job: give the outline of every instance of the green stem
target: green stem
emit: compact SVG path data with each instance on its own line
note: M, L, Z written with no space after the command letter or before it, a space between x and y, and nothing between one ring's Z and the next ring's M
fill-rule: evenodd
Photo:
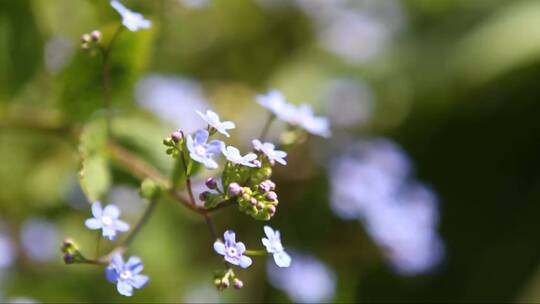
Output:
M121 31L124 26L120 25L115 32L109 43L105 48L101 47L102 55L102 62L103 84L102 82L103 90L104 106L106 113L106 124L107 134L110 136L112 133L111 126L112 122L112 118L111 103L112 105L111 96L111 91L110 68L109 62L110 60L110 55L113 48L115 42Z
M265 141L269 131L271 125L274 120L275 116L271 113L266 122L259 137L260 140L264 142Z
M264 250L247 250L243 253L246 255L251 256L263 256L267 255L267 252Z

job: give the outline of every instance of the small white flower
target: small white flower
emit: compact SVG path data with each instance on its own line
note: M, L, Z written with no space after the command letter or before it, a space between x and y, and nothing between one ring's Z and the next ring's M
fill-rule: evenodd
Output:
M125 222L119 219L120 211L118 207L112 204L108 205L103 209L100 202L94 202L91 207L93 218L90 218L85 221L85 225L92 230L97 230L101 229L103 237L107 238L110 240L115 240L117 232L125 232L129 230L129 225Z
M257 103L264 107L270 111L276 116L280 119L285 120L286 117L290 116L289 112L290 110L289 105L286 100L284 95L279 91L273 90L264 95L257 95L256 99Z
M291 263L291 258L285 251L281 242L280 235L280 231L274 230L268 226L264 226L264 230L267 238L262 238L262 242L266 249L268 253L272 253L275 263L280 267L289 267Z
M211 127L215 128L218 132L227 136L228 137L230 137L229 132L228 134L227 130L236 128L235 127L235 123L231 121L227 121L221 122L219 117L218 114L210 110L206 110L206 114L204 114L198 111L196 111L199 116L208 123Z
M316 135L324 137L329 137L331 134L329 127L330 125L328 119L324 117L314 116L313 110L309 104L303 104L297 107L290 104L291 110L287 111L289 116L283 119L292 125L297 125L304 129L310 133Z
M291 125L300 127L312 134L324 137L329 137L331 134L329 120L324 117L315 116L313 110L309 104L304 104L297 106L287 102L283 94L278 91L274 90L264 95L258 95L256 99L257 103L271 111L275 116Z
M275 161L283 165L286 165L287 163L284 158L287 156L287 153L283 151L279 150L275 150L275 148L274 144L268 142L264 143L257 139L256 139L252 141L255 150L260 151L265 154L269 161Z
M222 146L222 151L223 155L227 158L227 160L233 163L234 164L238 164L250 167L254 167L257 166L251 162L256 159L257 155L253 153L249 153L244 156L241 155L239 149L236 148L232 146Z
M152 23L150 20L145 19L143 15L139 13L131 11L123 5L117 0L112 0L110 3L113 8L121 15L122 19L122 24L131 31L135 32L141 29L147 29L151 27Z

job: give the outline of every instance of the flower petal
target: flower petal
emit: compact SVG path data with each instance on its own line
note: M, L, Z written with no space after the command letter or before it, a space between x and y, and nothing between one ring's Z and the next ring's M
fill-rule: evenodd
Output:
M110 217L114 219L118 218L120 214L120 211L118 207L112 204L110 204L105 207L102 214Z
M124 262L121 254L117 252L112 256L110 266L113 266L118 272L122 270L124 266Z
M119 293L120 294L124 296L132 296L133 292L133 287L130 285L125 281L118 281L117 286L117 290Z
M225 246L222 242L216 241L213 246L216 253L220 254L221 255L225 255Z
M139 257L133 256L129 258L125 265L125 267L131 271L132 273L136 274L140 273L143 269L143 265L142 261Z
M265 233L268 238L269 239L273 239L274 235L274 231L270 226L266 225L265 224L264 229L263 227Z
M236 247L238 254L242 255L246 250L246 247L244 243L242 242L238 242L237 244L236 242Z
M124 232L128 231L130 227L129 224L121 220L117 220L114 222L114 226L117 231Z
M109 239L110 240L114 240L116 237L116 230L112 229L108 227L103 227L102 234L102 236Z
M135 288L139 289L144 287L148 282L149 280L148 276L144 275L135 275L130 281L131 285Z
M243 158L244 161L249 162L253 161L253 160L257 159L257 155L253 153L250 153L246 154Z
M85 221L85 226L90 229L95 230L100 229L102 228L102 224L101 221L95 218L90 218Z
M252 259L244 255L240 257L240 261L239 266L243 268L248 268L252 263Z
M204 159L203 163L207 169L214 169L218 168L218 164L214 160L210 158L205 158L207 159Z
M101 204L98 200L91 205L92 215L96 218L101 218L102 214L102 209Z
M273 254L273 257L275 262L277 266L282 267L289 267L291 263L292 260L290 256L284 251L280 251L278 252Z
M197 146L206 143L207 139L208 139L209 135L208 131L203 129L199 129L195 134L194 144Z
M218 140L213 140L209 142L207 146L207 153L213 155L213 154L217 154L221 152L222 148L223 147L225 146L223 142Z
M236 127L234 122L230 121L226 121L222 123L221 124L221 128L226 129L234 129Z
M225 243L227 247L234 246L235 242L236 244L235 238L235 234L232 230L228 230L224 232L224 237Z
M106 276L107 280L111 283L115 283L118 279L118 273L115 268L115 267L111 265L106 268Z

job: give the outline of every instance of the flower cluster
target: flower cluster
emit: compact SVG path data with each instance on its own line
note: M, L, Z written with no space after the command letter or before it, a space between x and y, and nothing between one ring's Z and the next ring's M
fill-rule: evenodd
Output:
M207 181L207 186L210 191L204 191L198 196L204 203L204 207L208 209L214 208L226 202L234 202L238 204L239 210L259 220L268 220L277 212L278 198L275 189L275 183L271 181L272 169L276 162L285 165L287 153L277 149L273 143L263 142L258 139L253 140L253 151L243 154L235 146L227 146L223 141L215 139L209 141L210 137L218 133L230 137L227 131L236 127L232 121L222 121L217 113L207 109L206 114L196 113L209 124L207 128L197 130L194 135L185 135L179 130L172 133L164 142L167 147L167 153L180 160L188 176L192 173L188 168L194 167L193 162L198 163L211 170L220 167L216 159L219 155L223 155L226 161L221 174L221 189L218 189L216 179L212 178Z
M247 255L252 254L260 254L264 252L248 252L244 243L236 241L236 234L230 230L224 232L224 241L218 240L213 245L215 252L223 256L225 261L230 264L238 266L245 269L252 265L252 259ZM280 232L265 225L264 230L267 238L262 238L262 243L265 247L268 254L272 254L276 265L280 267L290 267L292 259L285 251L281 241ZM214 283L218 289L224 289L230 287L230 281L232 280L236 289L242 288L243 282L236 277L232 269L227 269L226 271L217 273Z

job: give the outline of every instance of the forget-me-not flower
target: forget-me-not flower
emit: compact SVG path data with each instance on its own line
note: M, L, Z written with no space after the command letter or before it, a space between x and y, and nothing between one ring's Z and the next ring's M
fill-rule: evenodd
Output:
M262 238L262 243L266 248L267 252L273 254L274 262L280 267L289 267L291 263L291 258L285 251L281 242L280 236L280 232L278 230L274 230L268 226L264 226L264 231L266 235L266 238Z
M249 153L244 156L241 155L239 149L236 148L232 146L226 146L228 147L223 146L222 148L222 152L225 157L226 157L228 161L232 162L234 164L238 164L250 167L256 167L256 166L253 162L256 158L257 160L257 155L253 153Z
M113 8L121 15L122 19L122 24L131 31L135 32L141 29L146 29L150 28L152 24L150 20L145 19L143 15L139 13L131 11L123 5L117 0L112 0L110 3Z
M256 99L257 103L264 107L273 113L277 117L280 119L285 120L286 117L290 116L289 112L291 109L289 106L284 95L280 91L276 90L271 90L265 95L257 95Z
M112 257L111 263L109 265L106 269L106 277L109 282L117 284L117 291L124 296L132 296L133 292L133 288L139 289L144 287L147 283L149 279L148 276L140 274L143 269L143 263L139 257L130 257L125 263L120 253L115 253Z
M256 98L257 103L271 111L275 116L291 125L300 127L312 134L324 137L331 136L329 120L324 117L315 116L313 110L309 104L304 104L297 106L287 102L283 94L278 91L274 90L264 95L258 95Z
M199 129L195 134L194 140L189 134L186 138L186 145L192 159L205 165L206 168L210 169L214 169L218 167L217 163L212 157L216 154L220 153L221 150L224 145L222 141L217 140L213 140L206 144L209 136L209 131L203 129Z
M111 240L115 240L117 231L121 232L125 232L129 230L129 224L119 219L120 211L118 207L112 204L108 205L103 209L100 202L94 202L91 207L94 218L90 218L85 221L85 225L90 229L95 230L102 229L102 236Z
M214 244L214 249L218 254L223 255L226 261L234 265L237 265L243 268L248 268L252 263L252 259L242 254L246 251L245 245L241 242L236 242L235 238L235 234L232 230L227 230L224 234L224 244L220 241L216 241Z
M215 129L220 133L225 135L230 138L229 132L228 134L227 130L236 128L235 127L235 123L231 121L227 121L221 122L219 117L218 114L210 110L206 110L206 114L204 114L198 111L196 111L199 116L205 121L209 124L208 125Z
M260 151L271 161L275 161L283 165L287 164L286 160L284 159L287 155L287 153L283 151L279 150L275 150L275 145L271 143L267 142L263 143L260 140L256 139L252 141L253 146L255 150Z

